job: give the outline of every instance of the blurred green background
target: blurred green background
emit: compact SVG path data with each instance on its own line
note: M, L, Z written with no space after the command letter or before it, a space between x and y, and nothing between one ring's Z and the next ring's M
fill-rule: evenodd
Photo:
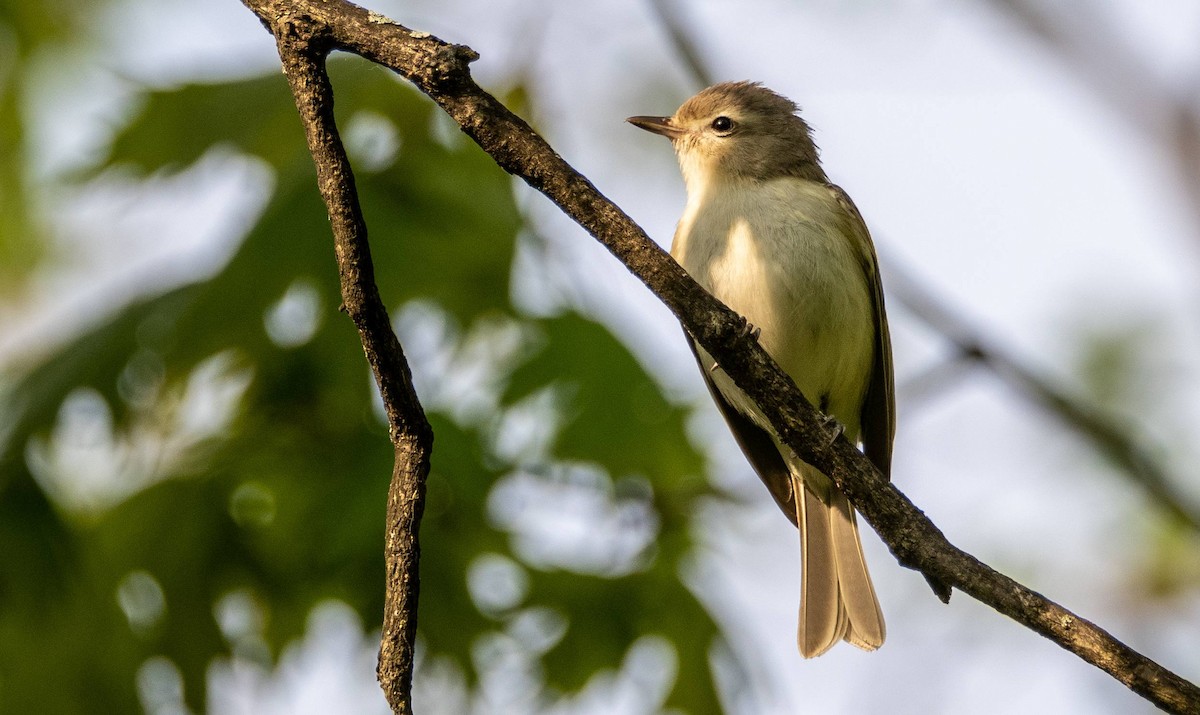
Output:
M327 598L349 604L367 624L381 619L383 520L391 453L353 325L342 315L328 226L286 81L275 72L262 78L138 92L136 111L118 126L104 156L68 182L155 182L192 169L207 156L235 153L270 170L272 192L227 263L210 275L156 295L139 297L58 347L7 384L4 458L0 481L0 710L13 713L134 712L180 681L187 708L205 710L206 674L214 659L238 658L268 667L286 643L302 635L310 609ZM548 691L575 691L599 668L615 668L640 638L675 644L650 660L681 675L665 701L698 713L717 709L707 653L718 636L714 622L679 580L691 543L688 515L708 489L701 459L683 434L683 410L666 402L649 376L605 328L574 312L531 318L510 303L509 277L522 223L508 177L474 146L435 130L435 106L368 62L337 57L332 66L339 115L356 156L379 284L413 345L412 360L449 361L429 390L437 443L424 522L420 627L425 660L449 659L474 682L474 650L489 648L525 659ZM84 22L95 7L12 4L1 17L25 57L60 39L59 17ZM36 220L10 211L3 236L8 286L12 289L39 258ZM520 512L546 509L545 499L582 534L555 553L538 555L539 535L522 533L540 522ZM23 77L15 73L6 88L3 136L16 148L28 129L16 107ZM5 197L27 193L21 152L5 152Z
M267 34L238 2L0 1L0 713L387 713L373 677L383 593L383 521L392 450L355 330L339 308L332 242L295 110ZM1150 712L1140 700L1101 674L961 595L946 609L870 535L865 546L889 621L889 644L870 656L846 647L808 663L795 655L796 537L745 464L708 402L678 328L636 281L554 210L501 171L420 95L384 70L352 57L332 60L339 123L355 165L379 281L437 435L422 540L418 713ZM1143 82L1128 93L1071 54L1075 40L1106 35L1081 17L1105 17L1167 87L1184 76L1200 12L1080 3L1043 34L1021 3L815 2L756 0L729 16L724 3L456 1L371 6L483 53L475 74L663 242L683 202L668 146L621 124L628 114L667 114L696 89L654 8L670 7L719 79L757 78L802 102L833 176L857 198L888 266L919 266L918 277L1057 385L1112 415L1195 503L1197 353L1195 255L1186 154L1161 119L1190 100ZM958 544L1101 624L1185 676L1200 674L1200 547L1195 531L1165 516L1123 468L994 375L963 363L921 316L889 294L902 408L895 480Z

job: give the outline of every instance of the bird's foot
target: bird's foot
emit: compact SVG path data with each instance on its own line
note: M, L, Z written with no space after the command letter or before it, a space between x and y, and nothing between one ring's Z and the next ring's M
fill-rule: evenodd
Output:
M756 341L758 340L761 334L761 328L755 326L748 321L744 321L740 329L742 337L746 337Z
M845 433L845 427L834 416L826 414L822 416L822 426L833 431L829 438L827 446L832 446L837 439Z
M748 338L756 342L761 334L761 329L744 320L738 331L740 338ZM710 373L715 373L720 367L719 363L715 361L708 369Z

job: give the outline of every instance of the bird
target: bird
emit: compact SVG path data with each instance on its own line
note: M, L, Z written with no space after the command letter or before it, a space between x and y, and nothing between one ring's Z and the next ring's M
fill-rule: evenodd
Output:
M894 381L890 340L876 252L862 216L844 190L830 182L820 162L811 129L794 102L754 81L716 83L685 101L672 116L633 116L626 121L672 142L688 195L671 244L671 256L705 289L747 320L762 347L795 382L801 393L862 450L884 476L889 478L895 429ZM884 619L864 557L854 508L828 477L787 448L753 400L747 397L704 349L688 338L710 393L741 448L783 512L797 526L800 538L801 579L797 642L802 657L815 658L843 640L870 652L883 645L886 635Z

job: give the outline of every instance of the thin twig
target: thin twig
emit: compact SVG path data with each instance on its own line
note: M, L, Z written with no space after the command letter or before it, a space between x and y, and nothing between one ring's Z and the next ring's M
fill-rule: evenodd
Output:
M395 714L411 713L411 689L419 582L419 524L422 515L433 435L414 389L409 367L376 286L366 227L357 195L354 177L333 117L333 89L325 69L325 59L331 44L325 27L280 5L247 1L275 37L284 72L291 86L317 172L318 186L328 209L335 244L344 308L355 324L382 397L394 450L394 467L389 489L385 537L386 593L378 677Z
M1150 454L1150 450L1131 436L1130 430L1108 414L1069 394L997 344L988 340L981 332L904 272L894 271L889 276L889 284L907 309L955 346L962 356L988 369L1066 425L1086 438L1134 479L1169 516L1195 530L1200 530L1200 517L1184 495L1178 492L1165 468Z
M705 292L625 214L602 195L544 142L532 129L471 80L468 63L478 56L470 50L409 29L340 0L243 0L274 29L303 19L336 46L387 66L414 83L444 109L501 167L538 189L609 249L665 303L692 335L758 405L782 439L798 456L830 475L886 543L900 563L947 582L1080 656L1167 711L1200 715L1200 688L1119 642L1107 632L1001 574L950 544L932 522L876 471L870 462L842 436L831 445L817 412L746 330L746 322Z
M672 0L651 0L650 4L659 22L659 26L664 30L676 54L697 85L697 90L715 83L715 74L703 59L703 55L694 41L692 33L688 31L685 20L676 3Z

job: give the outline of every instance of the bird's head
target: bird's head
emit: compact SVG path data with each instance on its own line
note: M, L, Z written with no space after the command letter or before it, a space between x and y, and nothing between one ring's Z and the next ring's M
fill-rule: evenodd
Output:
M714 178L739 178L765 180L782 176L793 176L823 181L825 177L819 165L817 149L812 140L810 126L797 115L798 108L792 101L754 82L733 82L713 85L689 99L670 117L636 116L626 120L642 129L668 137L674 146L686 181L690 185L707 183Z

